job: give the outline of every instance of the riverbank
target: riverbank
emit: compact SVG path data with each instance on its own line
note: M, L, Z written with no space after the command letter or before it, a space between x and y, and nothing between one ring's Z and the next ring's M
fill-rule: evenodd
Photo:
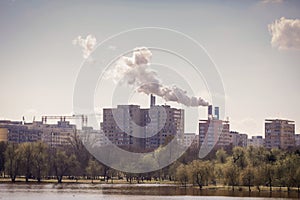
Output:
M137 182L135 179L132 183L129 182L124 179L118 179L110 180L106 181L97 179L92 181L91 179L71 179L65 178L60 184L64 185L65 184L79 185L82 184L93 185L93 186L97 185L106 186L111 185L131 187L137 187L135 186L144 187L148 187L155 186L153 187L164 186L169 186L190 189L204 191L208 190L213 191L232 191L232 186L222 185L213 185L205 186L200 190L198 186L194 186L190 184L184 186L177 182L168 180L160 181L150 180L152 181L141 181ZM31 185L38 184L58 184L56 179L44 179L40 182L34 179L29 179L29 182L25 182L25 178L21 177L20 178L16 178L15 182L11 182L11 178L0 178L0 184L27 184ZM272 187L272 192L281 192L285 193L292 192L298 193L298 188L290 188L290 192L286 187ZM259 191L257 187L252 186L250 193L257 192L270 192L270 188L267 186L260 186ZM234 192L249 192L249 188L245 186L235 186L233 193Z
M53 199L52 197L62 198L65 197L71 197L81 195L82 197L92 195L94 199L98 199L102 196L106 196L106 199L118 199L121 197L125 199L131 199L131 197L143 196L147 198L151 196L155 199L157 198L162 199L166 196L170 197L169 199L183 199L180 197L187 197L189 198L195 196L208 197L212 197L212 199L218 199L226 197L239 197L244 199L259 198L268 198L275 199L280 198L299 199L300 195L295 191L288 192L283 190L279 191L275 190L271 192L267 190L262 190L261 192L255 191L248 192L242 188L242 190L238 190L232 191L228 186L206 187L200 191L199 188L190 186L188 187L183 187L177 184L172 185L163 183L157 184L152 183L148 184L147 183L139 184L126 184L118 183L114 184L100 183L76 183L66 182L61 184L44 182L40 184L33 182L26 183L22 181L14 183L4 182L0 183L0 192L1 194L5 193L8 197L13 197L20 196L20 194L29 195L30 197L34 197L38 195L42 197L46 196L50 198L47 199ZM129 198L124 198L125 195ZM110 197L114 195L114 198Z
M155 181L157 180L145 181L147 180L141 181L133 180L132 183L129 182L125 179L109 179L108 181L104 180L96 179L93 180L89 179L73 179L65 178L62 180L62 184L66 183L75 184L142 184L140 185L147 184L159 184L174 185L178 185L180 184L173 181L165 180L167 181ZM29 182L25 182L25 178L21 177L18 178L17 177L14 183L28 183L29 184L34 183L34 184L39 182L35 179L29 179ZM57 179L42 179L40 183L41 184L46 183L50 183L57 184ZM13 183L10 178L0 178L0 183Z

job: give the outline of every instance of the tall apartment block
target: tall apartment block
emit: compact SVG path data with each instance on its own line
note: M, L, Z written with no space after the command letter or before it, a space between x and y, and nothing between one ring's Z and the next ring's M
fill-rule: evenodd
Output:
M231 141L230 134L230 125L228 121L224 121L219 119L219 107L215 107L215 111L214 114L216 115L212 115L213 113L213 107L210 105L208 108L208 119L206 120L200 120L199 123L199 140L200 146L203 145L207 146L209 148L214 148L212 147L219 148L229 146Z
M272 149L273 148L287 149L292 148L295 146L295 125L294 121L285 120L279 119L266 119L265 122L265 144L266 148Z
M144 127L147 121L147 119L142 109L137 105L118 105L117 108L109 108L103 109L103 121L101 125L102 131L103 129L104 134L112 144L123 147L127 149L139 149L145 147L145 142L142 137L145 134L145 130L144 130L139 127ZM134 135L139 134L141 137L134 137Z
M118 105L117 108L107 108L103 109L103 122L100 124L104 134L112 144L128 149L137 150L148 150L157 148L161 145L163 145L169 140L176 135L183 137L184 129L184 110L173 108L167 105L155 105L155 97L151 95L150 98L150 108L141 109L139 105ZM157 111L150 113L150 109Z

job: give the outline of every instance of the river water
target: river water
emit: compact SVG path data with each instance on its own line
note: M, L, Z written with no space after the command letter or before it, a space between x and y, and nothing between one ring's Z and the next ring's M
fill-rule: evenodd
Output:
M298 195L296 192L288 194L287 192L273 192L271 195L269 192L251 193L238 191L234 192L228 191L221 191L209 190L199 191L198 189L178 187L173 185L145 184L136 185L134 184L130 185L126 184L32 184L18 183L14 184L8 183L2 183L0 186L0 200L13 199L30 199L51 200L55 199L72 200L83 199L98 200L102 199L109 200L184 200L192 200L199 199L200 195L202 199L208 199L212 200L221 199L241 199L245 200L252 199L258 200L262 199L266 199L270 200L287 198L292 199L298 199Z

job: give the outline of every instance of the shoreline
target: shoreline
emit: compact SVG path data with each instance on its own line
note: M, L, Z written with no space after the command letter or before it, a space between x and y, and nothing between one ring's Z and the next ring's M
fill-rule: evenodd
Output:
M222 185L213 185L205 186L200 190L198 186L193 185L189 184L185 186L179 183L172 181L145 181L139 183L135 181L130 183L125 180L113 180L113 182L109 181L94 180L93 182L89 179L79 179L77 180L63 179L62 183L58 183L56 179L45 179L40 182L36 181L38 180L31 179L27 182L22 178L17 178L15 182L11 182L10 178L0 178L0 185L4 184L21 185L45 185L49 184L54 185L82 185L99 186L103 186L105 189L105 186L111 187L116 186L126 187L130 188L139 187L176 187L182 189L190 189L197 190L201 192L208 191L225 191L237 193L239 192L258 193L266 192L269 193L298 193L298 188L294 187L290 188L289 192L286 187L272 187L272 191L270 191L268 186L260 186L260 191L254 186L251 187L251 191L248 190L248 186L235 186L234 192L232 189L232 186Z

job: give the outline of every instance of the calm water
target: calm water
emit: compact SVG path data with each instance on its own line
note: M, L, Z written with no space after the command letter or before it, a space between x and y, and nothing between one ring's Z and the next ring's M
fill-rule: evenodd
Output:
M298 199L297 193L288 194L285 192L273 192L271 198L269 192L253 193L249 194L248 192L240 192L222 191L206 190L201 192L197 189L193 189L191 188L187 189L171 185L156 185L150 184L134 185L121 184L117 185L101 184L30 184L19 183L15 184L0 184L0 200L13 199L39 199L48 200L59 199L68 200L85 199L98 200L100 199L111 200L166 200L174 199L176 200L190 200L199 199L199 195L203 199L259 199L267 199L269 200L287 198L294 199Z

